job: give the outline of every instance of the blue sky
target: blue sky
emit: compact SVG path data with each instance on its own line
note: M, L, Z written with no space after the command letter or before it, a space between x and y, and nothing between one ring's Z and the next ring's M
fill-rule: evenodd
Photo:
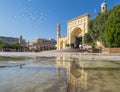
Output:
M66 35L67 31L67 21L75 17L79 16L83 14L88 13L91 15L91 19L95 18L94 17L94 10L96 9L97 14L100 10L100 6L103 1L104 1L107 3L108 7L108 9L110 9L114 6L120 4L120 0L0 0L0 36L19 37L21 34L25 40L31 40L37 38L51 38L56 39L56 26L59 21L61 25L61 33L64 37Z

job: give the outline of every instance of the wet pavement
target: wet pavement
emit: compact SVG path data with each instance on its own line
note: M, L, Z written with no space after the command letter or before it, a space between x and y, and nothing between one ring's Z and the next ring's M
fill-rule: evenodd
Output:
M84 61L77 58L73 58L55 57L42 57L38 59L15 59L15 60L10 58L6 59L5 58L1 59L0 60L0 92L119 92L120 88L120 61L103 61L99 60L95 61Z

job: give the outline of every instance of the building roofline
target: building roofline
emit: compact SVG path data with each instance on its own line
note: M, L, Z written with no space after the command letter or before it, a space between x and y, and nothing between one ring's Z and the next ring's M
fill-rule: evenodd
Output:
M64 38L68 36L63 36L59 38Z
M10 37L4 36L0 36L0 38L9 38L18 39L20 38L14 37Z
M90 14L86 13L87 14L84 14L75 18L72 19L67 21L67 23L69 23L80 18L84 17L85 16L89 16L90 18Z

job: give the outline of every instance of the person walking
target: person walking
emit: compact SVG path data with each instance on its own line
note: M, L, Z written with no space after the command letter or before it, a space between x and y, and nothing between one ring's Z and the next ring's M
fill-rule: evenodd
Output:
M82 49L82 45L80 44L79 43L79 48Z

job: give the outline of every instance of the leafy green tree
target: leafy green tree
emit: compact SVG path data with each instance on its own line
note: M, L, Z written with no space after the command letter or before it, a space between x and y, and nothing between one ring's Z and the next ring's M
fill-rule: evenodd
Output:
M107 19L108 15L107 16L107 12L103 13L101 13L97 16L95 20L94 19L93 29L95 33L96 34L92 34L96 36L94 36L95 38L94 39L99 41L104 42L104 38L103 35L105 31L105 23Z
M12 43L10 44L1 40L0 41L0 49L2 49L4 51L5 50L9 51L9 49L15 49L17 51L22 51L23 47L17 42Z
M1 40L0 41L0 48L2 51L6 50L4 51L9 51L10 45L10 44Z
M108 47L120 47L120 5L118 5L116 6L112 9L108 11L103 13L99 13L97 17L93 20L89 22L88 28L89 32L86 34L85 35L85 42L88 44L92 45L92 44L96 42L94 41L99 41L101 42Z
M6 42L4 42L1 44L1 48L9 48L10 45Z
M88 25L88 30L90 31L86 34L85 35L85 41L86 43L92 45L93 43L94 45L96 40L100 41L104 43L105 42L103 34L104 34L105 27L105 23L107 19L108 15L106 11L105 13L99 13L97 17L93 20L90 21Z
M110 10L109 13L108 20L106 21L105 30L104 38L105 38L107 48L108 47L120 47L120 5L116 5L118 6L112 7L114 8Z
M21 48L20 44L17 42L15 42L11 44L11 48L14 49L16 49L16 51L20 50Z
M2 48L3 41L1 39L0 42L0 48Z
M91 45L94 41L93 40L91 36L90 37L90 33L86 33L84 37L84 40L85 44Z

